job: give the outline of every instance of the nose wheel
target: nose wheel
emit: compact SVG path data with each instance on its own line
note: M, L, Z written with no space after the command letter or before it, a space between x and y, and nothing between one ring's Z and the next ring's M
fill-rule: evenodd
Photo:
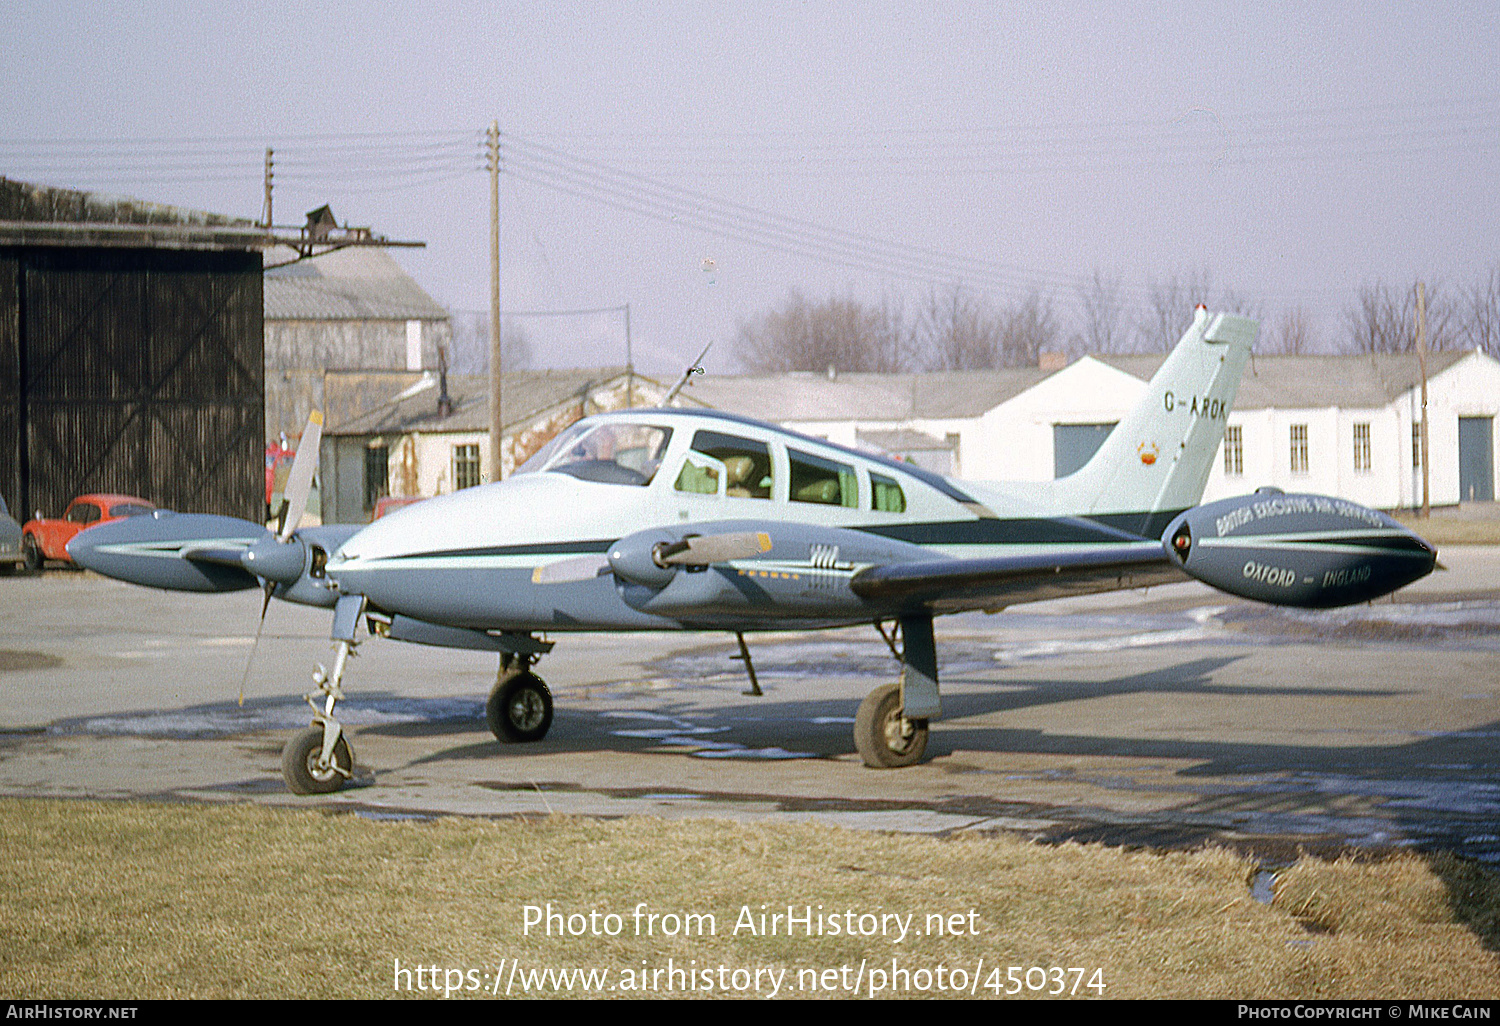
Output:
M305 729L291 739L283 749L282 762L283 776L289 790L296 794L308 795L333 793L341 789L352 776L352 757L348 744L342 734L338 737L328 758L324 760L325 727L315 725Z

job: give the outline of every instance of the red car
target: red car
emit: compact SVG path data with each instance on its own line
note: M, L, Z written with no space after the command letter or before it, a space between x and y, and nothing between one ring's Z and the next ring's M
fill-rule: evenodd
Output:
M28 570L36 571L42 568L47 559L72 563L64 547L79 531L98 523L151 512L156 507L148 501L134 496L111 494L88 494L76 497L69 504L62 517L56 519L39 516L23 525L23 563Z

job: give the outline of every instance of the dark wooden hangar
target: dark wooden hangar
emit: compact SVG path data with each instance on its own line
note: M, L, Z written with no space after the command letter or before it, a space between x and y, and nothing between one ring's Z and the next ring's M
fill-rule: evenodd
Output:
M84 192L36 186L0 178L0 493L22 520L39 510L57 516L72 496L83 492L127 492L177 510L218 513L259 521L265 516L263 250L277 243L301 248L388 244L365 230L330 231L323 222L289 233L246 220Z

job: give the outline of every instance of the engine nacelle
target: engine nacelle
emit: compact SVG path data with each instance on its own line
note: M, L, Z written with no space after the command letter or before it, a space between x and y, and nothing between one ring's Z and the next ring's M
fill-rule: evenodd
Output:
M77 564L106 576L158 589L204 592L226 592L258 587L257 578L245 569L219 561L191 559L194 549L219 551L237 562L239 552L271 536L263 526L233 517L207 514L181 514L158 509L151 514L106 522L79 532L66 547Z
M1162 540L1167 552L1189 575L1231 594L1278 605L1324 608L1355 604L1383 596L1430 573L1436 562L1436 549L1387 515L1346 500L1311 494L1286 494L1268 488L1251 495L1222 500L1188 510L1170 523Z

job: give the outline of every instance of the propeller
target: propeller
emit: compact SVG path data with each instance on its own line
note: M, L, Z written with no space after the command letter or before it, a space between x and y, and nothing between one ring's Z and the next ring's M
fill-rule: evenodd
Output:
M681 566L702 566L756 557L772 548L769 534L765 532L738 532L713 535L691 535L672 543L659 543L652 548L652 558L658 567Z
M263 604L256 632L247 659L239 690L239 707L243 706L244 694L263 629L270 601L277 585L293 585L301 577L306 567L307 549L301 541L293 539L293 534L305 512L317 466L323 421L321 411L313 410L299 442L284 490L280 511L279 532L274 535L267 531L265 537L240 554L238 562L242 568L260 578L263 583Z

